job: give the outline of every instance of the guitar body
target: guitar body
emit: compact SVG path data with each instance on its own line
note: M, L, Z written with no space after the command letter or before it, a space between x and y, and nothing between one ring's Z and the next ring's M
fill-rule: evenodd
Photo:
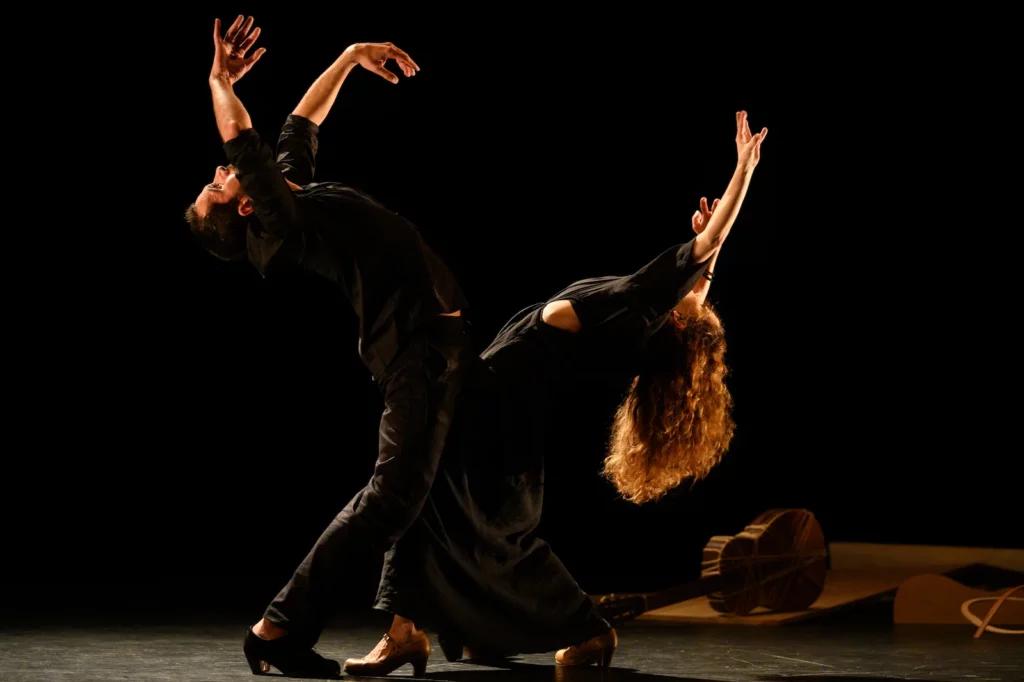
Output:
M817 600L824 588L827 553L822 529L811 512L800 509L768 510L759 516L740 533L734 536L714 536L704 548L702 578L709 578L718 575L726 579L727 588L709 594L709 603L714 610L724 614L747 615L759 606L774 611L796 611L806 609Z
M757 551L757 538L749 534L741 533L735 536L713 536L703 550L701 576L706 579L730 573L737 578L736 587L725 591L720 591L709 594L709 602L713 609L719 612L746 615L759 606L760 600L760 591L757 579L759 569L755 558Z

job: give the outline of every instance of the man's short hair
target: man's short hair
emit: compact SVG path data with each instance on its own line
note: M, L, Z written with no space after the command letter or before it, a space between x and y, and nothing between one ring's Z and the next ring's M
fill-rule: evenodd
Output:
M212 204L207 215L203 217L198 216L194 202L186 209L185 219L201 247L216 257L226 261L236 261L244 259L246 255L246 240L248 225L248 218L238 213L238 203L237 199L227 203Z

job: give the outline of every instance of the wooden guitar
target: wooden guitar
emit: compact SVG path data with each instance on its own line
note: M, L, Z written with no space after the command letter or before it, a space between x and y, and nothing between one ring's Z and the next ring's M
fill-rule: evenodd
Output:
M827 554L822 529L811 512L801 509L781 509L764 512L736 536L713 536L704 548L701 577L697 580L653 593L624 595L606 595L595 599L598 609L611 623L620 623L660 607L707 595L712 608L724 614L746 615L759 606L775 611L795 611L807 609L821 594L825 582Z

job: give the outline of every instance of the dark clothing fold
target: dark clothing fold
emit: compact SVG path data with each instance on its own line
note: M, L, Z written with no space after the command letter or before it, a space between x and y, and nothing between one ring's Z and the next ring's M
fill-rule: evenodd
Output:
M607 631L610 627L537 530L543 509L545 441L563 395L583 377L611 382L625 393L636 374L647 341L663 326L673 308L696 284L706 264L692 262L692 241L670 248L631 275L578 280L547 300L520 311L499 332L465 377L447 445L429 496L418 519L387 555L375 608L406 616L452 641L492 655L544 652L575 644ZM549 325L541 318L547 302L570 300L582 326L575 334Z
M300 642L315 644L340 592L351 584L349 570L353 562L386 552L414 522L427 500L445 444L464 370L469 358L465 317L445 315L459 311L468 313L468 305L454 276L423 240L414 225L360 191L336 182L313 182L319 129L311 120L291 114L279 134L276 157L254 129L245 130L223 147L253 210L247 235L248 258L264 277L285 268L299 268L319 274L337 285L358 321L358 352L383 394L385 409L380 422L377 460L372 479L345 506L320 537L264 614Z
M358 576L360 564L375 553L378 557L390 548L416 520L428 498L444 448L467 360L468 348L464 323L459 317L440 317L393 361L386 374L378 380L384 396L385 409L380 422L378 455L373 476L367 485L354 496L323 533L288 582L266 610L265 617L288 632L315 644L342 591L352 585L352 568Z
M380 376L421 326L440 314L468 310L468 304L453 274L421 237L415 225L357 189L336 182L313 182L318 128L311 120L290 114L280 134L277 157L254 129L248 129L223 145L230 163L238 169L237 177L243 190L252 199L253 216L247 238L248 258L264 277L279 267L296 266L318 274L337 284L359 320L358 353L375 378ZM291 188L286 180L302 187L298 190Z

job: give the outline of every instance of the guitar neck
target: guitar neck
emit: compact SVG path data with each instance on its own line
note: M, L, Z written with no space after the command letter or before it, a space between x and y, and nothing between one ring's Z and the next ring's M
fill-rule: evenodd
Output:
M705 578L701 578L684 584L644 595L646 606L648 611L691 599L708 595L722 590L727 584L726 576L714 575Z

